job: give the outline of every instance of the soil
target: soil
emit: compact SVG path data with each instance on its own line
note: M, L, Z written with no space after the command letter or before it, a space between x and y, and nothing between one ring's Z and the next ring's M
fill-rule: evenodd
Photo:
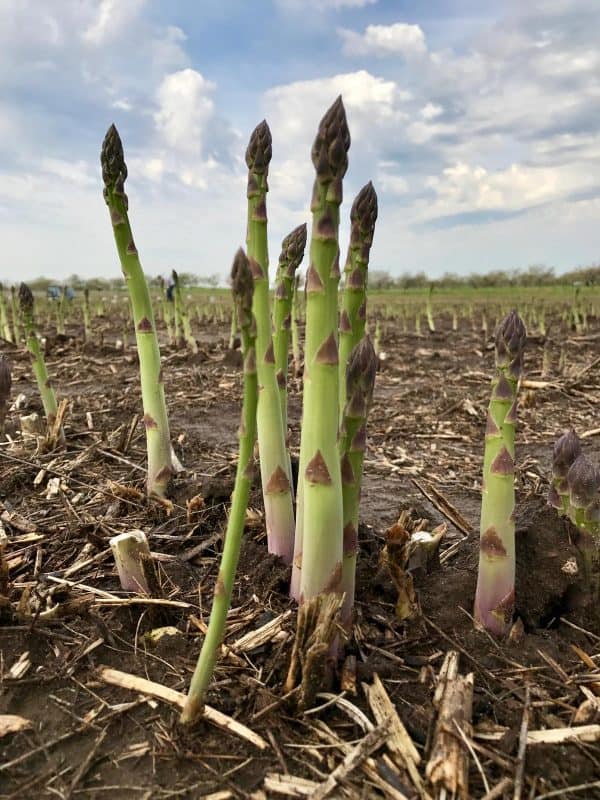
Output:
M343 702L318 699L319 709L300 714L283 691L295 629L295 606L288 598L289 569L267 554L259 485L254 486L225 644L231 648L220 661L206 702L247 726L268 743L264 750L203 720L191 731L178 726L178 709L157 699L105 683L100 669L110 667L186 692L208 618L235 469L241 381L239 361L227 351L228 324L208 319L193 322L202 353L197 358L162 342L172 441L186 470L173 481L172 508L144 499L145 447L135 349L118 347L115 332L124 330L116 310L94 320L97 344L81 345L81 330L71 324L65 337L47 336L48 367L59 397L70 400L65 421L66 447L50 452L15 433L18 416L41 410L26 354L1 340L0 347L12 365L14 407L6 422L11 441L0 445L0 513L8 540L9 600L0 605L0 714L18 715L29 723L22 731L0 735L0 798L253 798L309 796L310 790L274 791L266 776L286 775L320 784L366 733ZM459 652L461 674L474 673L473 735L467 737L470 797L481 798L498 786L496 797L600 797L600 738L555 744L526 744L524 767L518 744L524 716L530 731L599 723L600 670L599 608L584 602L579 577L564 566L577 560L576 533L545 504L553 440L571 425L583 436L585 453L599 462L599 320L590 318L587 331L575 333L555 323L552 343L535 334L528 340L525 381L520 393L517 462L517 625L506 643L474 629L471 614L476 581L482 449L494 343L466 319L453 332L450 315L438 314L436 333L419 336L405 332L381 311L381 363L370 420L362 502L355 624L345 653L356 657L356 692L347 686L344 698L376 723L363 689L378 675L420 755L421 792L388 745L371 756L378 782L359 765L328 796L361 798L439 796L424 778L437 714L434 695L446 653ZM402 622L396 615L396 590L380 560L386 531L405 510L429 527L448 523L437 566L416 580L418 612ZM158 566L162 598L184 605L114 604L109 597L123 598L107 543L111 535L136 528L145 530ZM236 651L237 640L282 615L276 634L254 649ZM298 446L301 380L290 378L291 443ZM164 625L177 629L153 646L145 634ZM544 345L552 354L552 366L541 375ZM557 370L561 346L568 368ZM340 675L331 690L340 697Z

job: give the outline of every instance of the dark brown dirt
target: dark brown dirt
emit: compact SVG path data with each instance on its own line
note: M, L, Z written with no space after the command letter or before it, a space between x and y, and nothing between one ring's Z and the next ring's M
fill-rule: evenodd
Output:
M315 714L299 715L282 697L296 615L285 616L279 636L249 653L220 660L207 702L250 727L270 744L264 752L204 722L191 732L179 729L174 708L101 681L99 667L109 666L186 692L208 615L235 466L241 378L226 350L229 326L194 322L204 356L195 362L182 351L163 347L173 443L187 470L173 482L173 513L121 487L143 490L145 456L135 352L114 349L123 322L108 319L94 323L104 331L102 347L79 346L75 325L66 339L50 341L48 364L59 396L71 401L66 423L67 451L39 453L31 442L0 447L0 502L35 526L36 540L6 521L12 604L0 614L0 714L18 714L30 722L29 729L0 738L0 798L199 798L221 791L220 799L285 796L262 792L267 773L285 773L321 782L345 755L333 746L322 749L323 722L344 742L356 742L364 732L335 704ZM600 367L591 365L597 355L596 327L581 335L562 331L570 373L545 376L543 386L522 388L517 450L518 516L517 613L525 627L518 641L504 644L473 628L471 613L476 580L479 491L485 416L493 358L490 342L463 320L457 333L441 314L435 336L400 333L396 319L382 319L382 348L387 355L378 377L365 470L355 627L346 651L357 656L358 693L347 698L372 719L361 685L379 674L409 733L426 761L435 717L432 698L445 652L459 650L461 673L474 672L474 745L489 788L516 774L519 731L529 686L529 730L570 726L588 691L598 691L598 616L583 607L563 564L577 555L572 530L544 505L553 439L571 424L581 433L596 429L600 394ZM420 614L403 624L395 617L396 590L379 566L385 531L406 508L435 526L446 519L435 490L465 519L469 534L450 523L441 551L441 565L417 583ZM259 486L255 486L225 644L295 608L286 595L290 572L266 552ZM528 745L522 797L600 797L600 785L567 791L600 780L599 743L579 742L562 745ZM189 604L185 607L106 606L97 591L121 594L106 542L111 535L132 528L143 528L157 557L163 596ZM13 398L25 394L20 414L41 411L25 355L2 345L13 366ZM542 338L529 341L526 379L541 381ZM357 770L347 785L351 797L386 797ZM291 379L291 440L297 448L301 381ZM158 625L173 625L181 633L151 648L144 635ZM52 582L76 562L83 548L93 562L71 575L72 588ZM471 797L481 798L487 789L476 761L470 757ZM381 777L393 784L395 777L381 754L374 758ZM62 605L65 616L46 621L35 614ZM598 459L598 435L585 439L586 453ZM399 789L409 798L418 796L406 774ZM185 501L202 494L205 506L188 512ZM49 492L49 478L62 480L55 495Z

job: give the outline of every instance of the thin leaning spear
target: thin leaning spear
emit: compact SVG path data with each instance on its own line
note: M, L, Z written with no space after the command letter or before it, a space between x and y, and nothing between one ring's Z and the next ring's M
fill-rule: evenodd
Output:
M254 283L253 311L256 322L256 359L259 397L258 401L257 422L261 476L269 552L282 557L287 564L291 562L294 544L294 519L290 472L276 374L269 297L266 199L268 170L272 154L271 135L267 122L263 121L253 130L246 152L246 162L248 169L247 197L248 201L247 234L247 253Z
M231 508L208 628L181 717L181 723L191 723L201 715L206 691L211 680L225 628L239 555L253 473L253 450L256 439L257 383L255 349L255 323L252 313L253 278L244 252L240 248L235 257L232 270L232 290L241 332L244 361L244 384L242 417L239 432L239 455Z
M127 172L121 139L115 126L111 125L103 142L101 154L102 175L104 183L104 197L109 210L116 245L132 306L140 368L142 399L146 432L148 463L147 491L149 495L165 496L173 471L168 418L165 398L159 347L149 289L140 263L128 216L128 199L124 189Z

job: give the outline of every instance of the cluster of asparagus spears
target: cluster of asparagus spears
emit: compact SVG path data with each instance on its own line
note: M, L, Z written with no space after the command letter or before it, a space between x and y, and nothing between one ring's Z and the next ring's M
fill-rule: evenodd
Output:
M358 512L367 420L378 361L369 339L365 336L367 269L377 213L377 198L371 182L361 190L351 209L351 235L345 270L346 279L341 312L338 316L339 252L339 215L350 137L341 96L323 117L311 152L316 174L311 204L312 222L309 266L306 275L306 322L303 413L296 509L288 443L287 379L297 269L303 259L308 227L301 224L283 239L272 312L269 291L266 200L272 145L270 129L264 120L253 131L246 151L248 204L246 252L237 251L232 272L235 318L240 328L244 361L244 395L237 476L210 623L183 717L189 721L199 713L222 636L233 584L252 473L253 447L258 438L260 467L269 551L293 566L291 594L302 603L323 592L345 592L344 619L348 624L352 613L357 546ZM104 195L109 210L117 249L130 295L137 338L148 449L148 493L165 496L172 472L168 420L160 367L160 356L150 298L131 230L125 184L127 173L121 140L113 124L106 134L101 155ZM185 324L177 278L175 273L175 304L186 338L192 336Z
M581 443L574 430L570 429L557 440L554 446L552 469L552 477L548 499L549 504L556 509L561 516L567 516L577 528L596 538L600 545L600 468L596 465L582 452Z

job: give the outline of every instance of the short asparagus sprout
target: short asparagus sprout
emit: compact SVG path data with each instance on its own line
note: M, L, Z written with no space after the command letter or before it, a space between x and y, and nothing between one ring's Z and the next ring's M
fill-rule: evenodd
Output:
M498 327L495 344L497 373L492 382L492 393L488 411L485 439L480 536L480 555L474 614L476 623L494 634L503 635L511 622L514 606L515 559L515 528L514 515L515 501L514 478L515 434L518 383L522 370L526 331L523 322L515 311L511 311Z
M132 307L140 366L142 400L147 443L148 464L147 492L161 497L165 495L173 472L168 420L159 348L149 290L139 259L128 217L128 200L125 190L127 171L121 139L115 126L111 125L102 144L101 161L105 200L109 209L113 232L123 272L128 288Z
M34 318L34 298L30 289L25 283L21 283L19 291L19 303L26 339L26 345L32 360L32 366L36 379L46 417L49 425L53 424L56 418L57 410L57 403L55 394L49 378L45 362L36 330Z
M272 153L271 133L267 124L264 120L252 132L246 152L246 162L248 169L247 198L247 254L254 281L253 311L257 325L256 344L256 359L259 394L257 418L261 476L269 552L281 556L286 563L291 563L294 543L294 517L291 479L276 371L272 332L269 294L266 196L268 189L268 171Z
M240 248L234 259L231 276L233 297L240 326L244 361L244 385L242 417L239 433L239 455L231 508L224 543L222 557L215 589L208 628L192 679L188 695L181 716L181 722L191 724L201 715L206 691L210 683L225 629L227 614L229 609L244 527L245 517L253 475L253 454L257 429L256 417L258 397L255 348L256 326L252 311L252 299L255 285L249 263L244 253Z
M573 428L566 432L555 442L553 455L552 470L552 479L548 499L549 504L564 514L568 512L570 500L569 495L569 486L567 478L569 470L581 453L581 444Z
M4 357L0 355L0 436L4 436L4 431L5 421L12 382L10 366L8 362Z
M596 515L600 489L600 472L593 462L583 454L580 454L571 465L567 474L567 481L569 493L569 515L577 526L584 529L590 529L590 533L594 533L598 527L594 520Z
M337 437L339 424L339 364L337 299L340 276L338 235L344 176L347 170L350 136L342 98L338 97L321 120L311 153L316 173L311 204L312 220L310 263L306 277L306 332L303 407L295 545L291 594L302 602L322 593L339 591L342 577L343 542L343 515L341 475Z
M369 337L365 336L352 351L348 363L346 374L347 400L343 416L340 448L343 504L343 541L342 590L345 594L342 612L342 619L347 626L350 622L354 600L356 564L358 545L359 504L362 480L363 464L366 445L366 423L371 404L378 364L378 359Z

